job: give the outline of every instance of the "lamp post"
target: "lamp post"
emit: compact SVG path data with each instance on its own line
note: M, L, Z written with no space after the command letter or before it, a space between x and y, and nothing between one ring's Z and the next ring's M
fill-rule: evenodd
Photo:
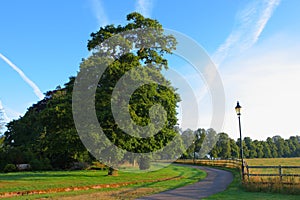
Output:
M235 109L238 116L239 125L240 141L240 152L242 164L242 181L244 178L244 168L243 153L242 139L241 126L241 119L240 121L241 112L240 112L242 107L240 105L238 100Z
M193 145L194 143L193 156L193 163L195 166L195 154L196 144L196 140L194 138Z

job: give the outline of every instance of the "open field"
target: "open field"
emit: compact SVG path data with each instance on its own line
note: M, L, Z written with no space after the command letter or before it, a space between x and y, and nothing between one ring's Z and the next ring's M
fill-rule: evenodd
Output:
M247 165L252 166L257 166L257 167L261 166L265 167L270 166L277 166L277 168L249 168L249 173L246 169L245 173L254 174L258 174L258 176L244 176L245 181L244 186L247 190L252 191L262 191L277 192L295 194L300 194L300 168L284 168L284 166L300 166L300 158L274 158L272 159L246 159ZM281 174L284 176L273 176Z
M21 196L16 196L9 199L19 199L52 198L67 198L68 196L81 195L86 195L85 199L93 195L112 195L121 194L126 196L123 198L132 198L174 188L180 187L187 184L193 183L205 177L205 173L196 169L171 165L158 171L143 173L126 173L120 171L118 177L107 176L107 171L60 171L38 172L22 172L16 173L0 174L0 194L4 194L10 192L39 191L50 191L44 194L37 194ZM93 187L92 186L101 186L105 186L101 188ZM78 188L75 191L74 188Z
M270 166L274 165L279 166L279 165L284 166L300 166L300 157L296 157L298 158L261 158L249 159L245 159L245 160L249 166L254 166L252 165L259 166Z
M245 160L249 166L295 166L300 166L300 158L270 158L266 159L260 158L262 159L247 159ZM258 174L277 174L279 173L277 168L249 168L249 172L251 173ZM282 174L300 174L300 168L283 168L282 170ZM292 177L283 177L283 179L289 179ZM263 178L265 177L260 177Z
M300 166L300 158L270 158L266 159L260 158L262 159L246 159L247 164L250 166L280 166L284 167L285 166ZM253 174L279 174L279 169L277 168L249 168L249 172ZM282 168L282 174L300 174L300 168ZM281 181L290 181L290 179L295 179L295 180L299 179L299 184L300 182L300 177L281 177L284 179ZM259 178L264 180L266 179L270 179L270 177L259 177ZM271 178L276 179L280 178L278 177L271 177Z

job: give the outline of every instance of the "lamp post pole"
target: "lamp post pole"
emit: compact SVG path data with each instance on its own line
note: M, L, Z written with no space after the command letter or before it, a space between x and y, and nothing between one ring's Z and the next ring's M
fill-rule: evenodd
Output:
M236 112L238 116L239 126L240 142L240 151L242 166L241 172L242 174L242 181L244 178L244 167L243 152L242 136L241 127L241 118L240 120L241 113L240 111L242 107L239 104L239 102L237 102L237 106L235 108Z
M195 166L195 153L196 145L196 141L195 138L193 142L194 146L193 153L194 151L193 158L193 163Z

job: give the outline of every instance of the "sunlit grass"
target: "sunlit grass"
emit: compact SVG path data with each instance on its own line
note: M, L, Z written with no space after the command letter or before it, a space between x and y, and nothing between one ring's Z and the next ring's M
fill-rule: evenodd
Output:
M244 187L249 191L262 191L282 193L296 194L300 194L300 176L282 176L282 179L278 176L245 176ZM262 159L246 159L247 164L250 166L280 166L278 165L285 166L300 166L300 158L270 158L266 159L260 158ZM249 168L249 174L279 174L279 168ZM281 174L300 174L300 168L282 168Z
M100 189L93 189L86 191L75 191L54 193L38 195L27 195L23 198L27 199L37 197L41 197L58 196L75 195L98 192L110 190L115 191L123 188L146 188L145 194L176 188L184 185L193 183L198 181L206 176L205 172L193 168L171 165L156 171L152 171L144 173L132 173L119 171L119 176L114 177L110 176L107 176L107 171L95 171L91 170L77 171L60 171L38 172L20 172L16 173L0 174L0 193L26 191L41 190L45 190L53 188L63 188L104 184L116 184L128 182L137 182L120 188ZM159 167L157 163L157 166L154 165L152 169ZM16 199L22 198L20 197L13 197Z

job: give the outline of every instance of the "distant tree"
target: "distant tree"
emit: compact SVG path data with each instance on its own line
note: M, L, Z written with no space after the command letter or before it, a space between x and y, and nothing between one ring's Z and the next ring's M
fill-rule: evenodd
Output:
M247 145L246 144L244 140L242 140L243 157L245 158L249 158L249 152L250 152ZM241 143L240 138L238 138L236 143L239 148L239 152L240 152L240 148L241 144L240 146Z
M206 155L200 153L202 148L203 151L205 147L203 144L204 140L205 142L206 134L206 130L202 128L200 128L196 130L194 134L197 139L195 145L196 145L195 147L195 151L196 151L199 158L204 158Z
M264 142L262 143L263 147L263 152L264 156L262 157L267 158L272 158L272 155L269 144L266 142Z
M263 143L262 141L254 140L253 143L255 145L253 145L256 149L256 154L257 156L255 157L259 158L263 158L264 156L263 147Z
M272 139L275 144L275 145L277 149L277 156L280 157L284 157L285 151L285 146L284 148L285 143L284 139L281 136L277 135L275 136L273 136Z
M271 152L272 158L277 158L278 157L277 146L276 147L275 143L272 138L268 137L266 142L267 142L268 145Z
M188 147L185 152L183 156L185 158L192 158L194 153L195 147L194 143L192 142L195 142L195 135L193 130L189 129L188 129L184 131L183 131L181 135L182 141L183 141L183 145Z
M231 157L234 158L239 158L240 156L240 151L239 147L235 141L233 139L229 138L230 139L229 144L230 142Z
M291 136L288 141L288 143L291 154L290 156L295 157L299 157L300 155L300 137L298 136Z
M209 152L207 153L211 156L210 157L216 158L218 157L218 153L216 149L213 148L216 144L218 138L217 135L216 131L212 128L210 128L206 130L206 136L204 141L203 142L201 150L200 151L202 155L205 152Z
M232 157L231 154L231 149L230 142L228 134L224 133L219 133L218 136L218 142L217 140L216 144L212 150L213 156L214 157L222 158L223 159L227 159Z

